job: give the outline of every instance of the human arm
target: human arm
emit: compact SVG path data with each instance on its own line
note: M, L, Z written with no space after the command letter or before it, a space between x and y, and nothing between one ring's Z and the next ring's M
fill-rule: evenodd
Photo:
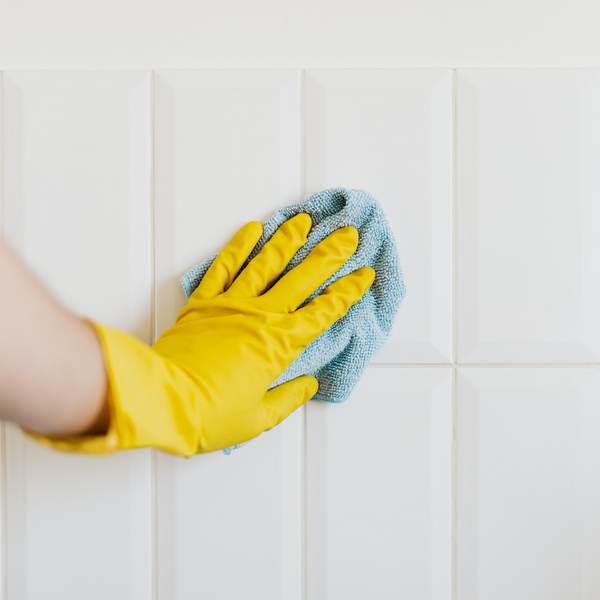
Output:
M106 431L108 425L107 386L108 381L100 341L95 329L89 322L74 315L60 304L4 243L0 242L0 418L49 435L73 435L100 434Z
M262 225L254 221L244 226L217 257L197 289L180 312L175 322L151 348L124 332L89 320L100 340L108 379L104 409L108 414L108 428L104 419L91 424L86 436L75 433L53 433L13 419L38 441L61 450L100 453L150 446L185 456L222 449L247 441L270 429L307 401L317 392L319 382L308 374L271 389L271 385L312 341L346 313L362 296L374 280L374 270L365 267L334 282L319 296L300 308L304 301L343 265L358 246L358 232L352 227L341 228L321 242L302 263L280 278L288 263L305 242L311 227L311 217L301 213L284 223L256 257L241 271L248 256L262 235Z

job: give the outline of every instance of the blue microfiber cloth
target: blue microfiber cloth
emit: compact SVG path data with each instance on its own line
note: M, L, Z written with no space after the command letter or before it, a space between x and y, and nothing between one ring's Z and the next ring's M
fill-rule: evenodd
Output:
M319 380L319 390L313 399L336 403L345 401L349 397L373 355L387 340L400 305L405 295L405 288L394 236L379 202L366 191L342 188L331 188L315 194L302 201L279 210L264 224L264 232L243 268L256 256L280 225L298 213L308 213L312 219L312 228L305 244L295 255L282 275L300 263L317 244L337 229L351 225L359 231L359 247L346 263L305 301L302 306L319 294L334 281L364 266L370 266L376 270L376 280L360 301L350 308L347 314L311 343L271 386L276 386L302 375L311 374ZM188 299L198 286L215 258L215 254L191 269L182 277L181 281ZM232 449L225 449L228 455Z

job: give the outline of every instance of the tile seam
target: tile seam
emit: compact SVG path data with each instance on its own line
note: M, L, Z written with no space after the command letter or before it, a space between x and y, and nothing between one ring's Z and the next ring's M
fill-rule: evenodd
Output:
M302 407L301 431L300 467L300 500L301 512L300 516L301 540L300 588L299 597L303 600L307 600L307 565L308 561L307 548L307 481L308 477L307 468L307 409L306 405ZM306 196L306 116L306 69L301 69L300 74L299 99L300 153L299 157L301 198Z
M457 361L458 339L458 271L457 267L458 259L458 220L457 191L457 71L453 67L451 85L452 89L451 96L451 160L452 166L451 199L452 206L451 211L451 253L452 293L451 297L452 307L452 388L451 396L452 410L452 432L450 453L451 469L451 517L450 586L449 595L453 600L457 600L457 503L458 499L457 480L458 461L457 456Z
M6 426L3 421L0 425L0 523L1 530L0 535L0 549L1 556L0 572L1 576L0 595L2 600L8 599L8 561L7 557L8 543L8 535L7 530L8 522L7 501L8 497L7 484L7 457ZM4 98L4 73L0 70L0 240L4 241L4 223L5 219L4 208Z
M150 77L150 202L151 226L151 247L150 251L151 263L150 318L150 343L155 344L157 332L157 319L156 310L157 306L156 289L156 230L155 207L155 101L154 97L155 83L154 70L150 70ZM151 600L158 600L158 527L157 500L157 473L156 456L157 450L152 448L150 452L149 476L150 480L150 545L150 596Z

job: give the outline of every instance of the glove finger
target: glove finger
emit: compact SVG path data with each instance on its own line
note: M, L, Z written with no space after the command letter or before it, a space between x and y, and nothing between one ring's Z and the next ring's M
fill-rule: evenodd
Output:
M359 301L372 284L375 277L375 270L369 267L364 267L336 281L329 286L318 296L311 301L304 307L298 310L290 316L298 320L294 326L302 332L303 341L308 344L318 337L334 323L346 314L352 305Z
M304 404L317 393L319 385L317 379L309 375L305 375L294 379L278 386L270 390L266 393L262 403L265 416L264 427L263 431L268 431L286 418L298 408Z
M296 252L303 246L312 225L312 220L308 214L300 213L281 225L270 240L265 245L260 252L249 264L239 276L228 291L228 296L241 298L254 297L262 294L277 278L286 267Z
M358 245L358 232L353 226L347 226L334 232L318 244L302 262L283 277L265 296L272 305L285 312L292 312L341 267L355 251Z
M213 298L221 294L230 287L242 266L258 242L263 232L263 227L261 223L254 221L243 226L232 238L212 263L197 289L193 293L193 297L199 299L206 299Z

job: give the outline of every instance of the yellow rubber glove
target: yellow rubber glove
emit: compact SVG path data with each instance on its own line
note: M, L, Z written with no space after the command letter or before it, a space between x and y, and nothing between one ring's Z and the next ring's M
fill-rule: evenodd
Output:
M374 269L365 267L334 282L319 296L300 309L299 305L344 264L358 246L358 232L353 226L339 229L317 245L307 258L273 285L296 252L304 245L312 224L309 215L299 214L282 225L260 252L238 276L240 269L262 235L262 224L253 221L240 229L218 256L172 325L151 348L124 332L92 322L100 335L109 377L109 397L110 423L107 435L56 438L26 431L33 439L61 450L97 453L152 446L174 454L186 456L228 448L256 437L278 424L318 392L318 381L312 376L303 376L269 390L270 385L310 343L346 313L352 304L358 301L374 281Z

